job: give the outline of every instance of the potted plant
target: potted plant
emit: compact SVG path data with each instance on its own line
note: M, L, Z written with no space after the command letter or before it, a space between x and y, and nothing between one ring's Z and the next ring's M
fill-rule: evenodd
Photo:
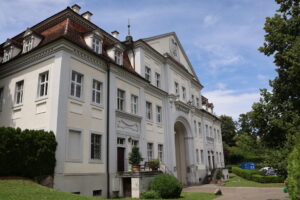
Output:
M139 148L135 146L132 148L132 152L129 153L129 162L132 166L132 170L133 172L137 172L140 171L140 162L144 160L143 159L139 151Z
M160 166L160 162L159 159L154 159L152 161L151 159L148 163L149 167L152 171L157 171Z

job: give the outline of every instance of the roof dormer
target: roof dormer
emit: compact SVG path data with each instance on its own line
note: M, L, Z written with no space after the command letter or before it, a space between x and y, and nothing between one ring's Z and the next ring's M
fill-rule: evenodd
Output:
M124 48L119 44L115 44L110 50L109 48L107 52L109 56L109 57L115 61L117 63L115 64L122 65L123 65L123 56Z
M10 39L7 39L7 40L4 45L3 48L3 57L2 61L3 63L8 61L11 60L11 59L19 54L21 50L20 45L16 42Z
M100 54L102 53L103 39L103 35L99 32L101 31L95 30L87 34L84 38L85 41L88 47L92 49L95 53Z
M23 52L21 53L26 53L28 52L37 46L41 42L42 38L37 34L28 28L25 32L23 36L24 40L23 38Z

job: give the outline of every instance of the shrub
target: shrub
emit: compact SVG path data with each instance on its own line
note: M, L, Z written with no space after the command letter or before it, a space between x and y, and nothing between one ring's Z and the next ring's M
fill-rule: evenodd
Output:
M55 157L55 153L57 144L53 132L48 132L40 130L24 130L7 127L0 127L0 176L20 176L32 178L47 175L53 175L56 161Z
M148 162L149 168L153 169L151 170L156 170L160 167L160 163L159 159L154 159L152 160L151 160Z
M299 200L300 198L300 146L299 139L298 141L295 145L294 149L290 155L289 154L288 163L288 188L289 196L290 196L292 200Z
M242 177L248 180L250 180L261 183L282 183L284 180L284 178L279 176L262 176L260 171L258 170L250 170L242 169L238 167L232 167L232 171L237 175Z
M139 151L139 148L135 146L132 148L132 152L129 153L129 163L132 165L140 165L140 162L144 160L143 159Z
M153 190L149 190L149 191L142 192L140 198L143 199L159 199L161 198L158 192Z
M155 176L155 177L151 183L150 186L151 190L157 191L161 197L162 198L179 198L183 187L181 183L174 177L170 175L166 174L162 174Z

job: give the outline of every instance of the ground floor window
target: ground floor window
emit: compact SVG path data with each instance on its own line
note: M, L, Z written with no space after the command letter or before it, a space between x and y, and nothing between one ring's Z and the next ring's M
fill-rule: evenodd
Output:
M101 160L101 142L102 138L101 138L102 136L101 135L92 133L91 136L91 159L94 159Z
M148 161L151 160L153 160L153 143L148 143L147 146L147 153Z
M163 161L163 145L162 144L158 144L158 159L161 161Z

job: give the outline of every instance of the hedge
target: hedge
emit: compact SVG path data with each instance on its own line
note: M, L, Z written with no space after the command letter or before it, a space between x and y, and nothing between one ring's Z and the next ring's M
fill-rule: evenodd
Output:
M283 177L275 176L264 176L260 175L260 174L259 170L250 170L242 169L238 167L232 167L232 171L233 173L246 179L249 180L261 183L281 183L285 180L284 179Z
M48 132L41 130L22 130L18 128L4 127L0 127L0 176L18 176L27 177L31 178L44 176L49 175L53 175L56 161L55 154L57 143L53 132Z
M300 138L295 144L293 151L290 154L288 158L288 190L291 200L299 200L300 198Z

